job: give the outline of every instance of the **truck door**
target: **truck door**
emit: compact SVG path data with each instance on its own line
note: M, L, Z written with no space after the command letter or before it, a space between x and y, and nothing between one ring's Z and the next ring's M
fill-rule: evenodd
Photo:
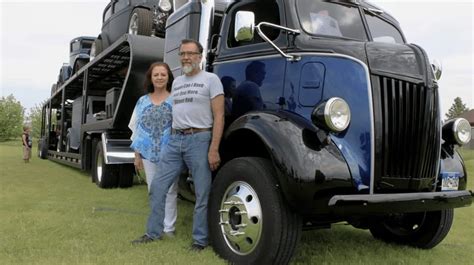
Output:
M276 110L282 108L280 100L282 96L285 76L286 59L279 54L266 42L257 35L255 35L253 41L243 42L239 42L235 40L234 34L235 16L238 11L252 11L255 15L255 24L264 21L279 24L281 23L279 9L277 3L268 2L264 3L257 2L253 3L237 3L228 13L224 18L222 23L221 36L217 57L213 65L213 70L220 78L224 86L226 110L226 116L235 119L250 111L263 110ZM279 46L286 47L286 39L280 34L279 30L269 29L264 33Z

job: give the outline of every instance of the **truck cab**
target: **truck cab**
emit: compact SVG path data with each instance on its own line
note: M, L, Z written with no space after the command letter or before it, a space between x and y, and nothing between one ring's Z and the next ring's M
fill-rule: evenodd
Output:
M442 126L439 101L438 70L433 68L425 51L420 46L407 43L398 22L383 10L365 1L266 0L262 1L190 1L170 15L167 22L165 45L165 59L176 76L181 73L178 55L180 40L186 38L198 40L204 47L202 68L218 75L225 86L226 108L226 128L220 150L224 162L214 178L209 204L209 229L214 248L218 254L234 263L243 264L285 264L289 262L303 228L327 228L333 223L345 221L358 228L368 229L376 239L428 249L440 243L449 231L453 218L453 208L471 205L472 192L466 190L467 174L456 147L466 143L466 120L460 119Z

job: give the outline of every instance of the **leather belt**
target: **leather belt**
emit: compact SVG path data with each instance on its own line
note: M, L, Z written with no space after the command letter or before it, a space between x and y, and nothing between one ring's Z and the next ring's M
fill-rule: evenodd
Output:
M186 135L198 133L200 132L211 131L211 128L192 128L180 129L176 129L172 128L172 134L181 134Z

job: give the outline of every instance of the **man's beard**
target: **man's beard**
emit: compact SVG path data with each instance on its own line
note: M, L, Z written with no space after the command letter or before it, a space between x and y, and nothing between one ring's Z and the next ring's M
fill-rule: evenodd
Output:
M195 63L191 63L191 65L186 65L182 67L183 72L186 74L188 74L192 72L193 70L198 68L199 66L199 64Z

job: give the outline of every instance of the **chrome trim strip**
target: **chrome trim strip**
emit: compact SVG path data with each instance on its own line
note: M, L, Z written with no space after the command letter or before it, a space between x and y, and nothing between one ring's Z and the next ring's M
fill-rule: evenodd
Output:
M214 9L215 5L214 0L202 0L201 3L202 10L201 11L201 16L199 32L199 40L198 40L203 47L203 54L201 64L201 69L205 69L207 64L207 60L208 48L208 41L211 37L210 34L211 28L213 24L213 19Z

